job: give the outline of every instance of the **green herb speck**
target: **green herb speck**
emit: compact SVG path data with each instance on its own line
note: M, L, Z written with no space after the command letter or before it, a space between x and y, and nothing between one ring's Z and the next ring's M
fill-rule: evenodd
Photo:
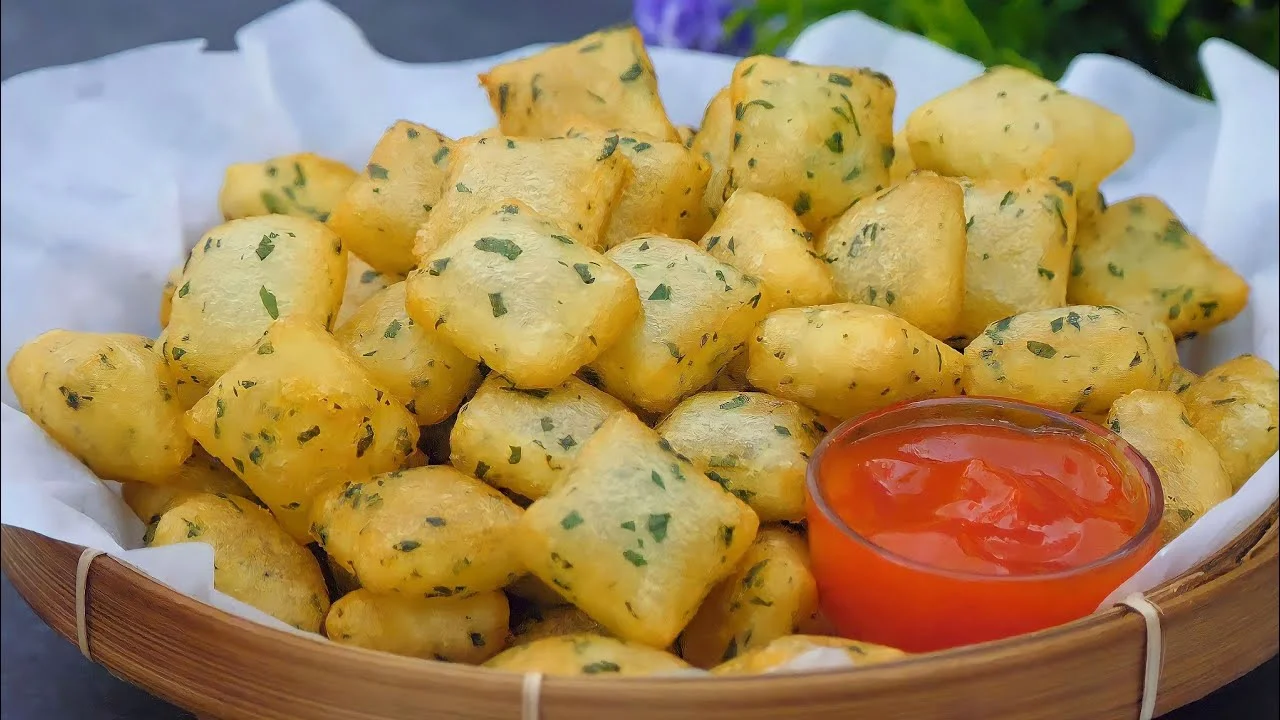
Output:
M265 260L273 251L275 246L271 235L275 235L275 232L270 235L263 235L255 252L260 260Z
M797 216L802 216L809 212L811 208L811 199L809 193L802 191L801 190L793 204L793 210Z
M1047 359L1055 357L1057 353L1056 349L1052 346L1045 343L1031 340L1026 343L1028 350L1033 354L1039 357Z
M473 246L478 250L498 254L512 261L516 260L522 253L522 249L516 244L509 239L485 236L478 239Z
M722 524L720 527L720 538L725 547L731 546L732 544L736 526Z
M276 297L271 291L267 289L265 285L260 287L259 295L262 303L268 315L274 320L279 318L279 311Z
M366 423L363 428L364 432L357 442L356 449L356 457L359 458L365 454L374 442L375 436L373 427Z
M429 265L427 271L429 275L438 276L446 270L451 258L445 257L432 261Z
M491 306L492 317L496 318L505 315L508 311L506 307L501 293L489 293L488 296Z
M596 157L597 161L602 161L613 155L617 148L620 141L618 135L611 135L605 139L605 143L600 154Z
M582 524L583 523L583 519L579 513L575 510L563 517L560 524L563 529L570 530Z
M656 542L663 542L667 536L669 522L671 517L671 513L663 513L661 514L649 514L647 522L647 528L650 534Z

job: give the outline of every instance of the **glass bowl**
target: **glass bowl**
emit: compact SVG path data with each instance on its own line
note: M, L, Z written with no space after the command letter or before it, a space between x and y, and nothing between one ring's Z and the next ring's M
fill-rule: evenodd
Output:
M951 397L908 402L847 421L831 432L816 449L807 468L808 540L823 613L841 636L915 652L925 652L1003 638L1052 627L1093 613L1104 598L1146 563L1160 547L1159 527L1164 504L1159 478L1147 460L1118 435L1090 421L1018 401L980 397ZM1064 433L1083 440L1107 454L1121 473L1120 481L1136 497L1146 495L1148 515L1134 536L1107 556L1080 566L1031 574L987 574L940 568L893 553L867 539L842 519L824 497L824 463L830 450L885 432L912 426L945 426L949 424L992 424L1018 428L1030 433Z

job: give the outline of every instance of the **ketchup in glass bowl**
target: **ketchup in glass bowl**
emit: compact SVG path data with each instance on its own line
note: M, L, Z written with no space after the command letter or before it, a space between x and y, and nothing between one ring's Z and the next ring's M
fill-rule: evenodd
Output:
M1091 614L1108 594L1146 563L1158 549L1163 496L1157 475L1144 458L1118 436L1093 423L1033 405L1003 399L960 397L910 402L845 422L818 446L808 467L807 506L810 550L823 613L842 636L916 652L924 652L1012 636L1061 624Z

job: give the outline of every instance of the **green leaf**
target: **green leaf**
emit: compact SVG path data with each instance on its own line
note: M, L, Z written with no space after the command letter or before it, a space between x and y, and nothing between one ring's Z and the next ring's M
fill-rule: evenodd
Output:
M272 233L269 235L263 235L255 252L260 260L265 260L274 250L274 245L273 238L276 234Z
M1168 34L1173 23L1182 13L1188 4L1188 0L1154 0L1148 21L1148 29L1152 36L1158 39L1164 39Z
M617 148L620 141L619 136L615 135L610 135L606 140L601 152L597 157L597 161L602 161L613 155Z
M647 522L647 528L650 534L656 542L663 542L667 536L668 525L671 517L671 513L664 513L662 514L649 514Z
M965 0L911 0L903 2L904 8L910 15L924 36L938 43L979 59L988 58L994 55L995 48L982 25Z
M507 259L514 261L522 254L522 248L509 239L505 238L490 237L486 236L480 238L474 243L474 247L478 250L497 254L501 255Z
M501 293L489 293L488 296L491 306L492 317L496 318L505 315L508 311L506 307Z
M263 285L260 289L259 295L262 303L269 316L274 320L279 318L279 312L277 300L274 294Z
M649 300L670 300L671 295L669 286L665 284L659 284L652 292L648 299Z
M561 521L561 527L566 530L570 530L582 524L583 523L583 519L579 513L575 510L566 515Z
M806 214L811 208L811 199L808 192L801 191L797 196L793 204L793 210L798 217Z
M1036 341L1027 341L1027 348L1033 354L1041 358L1050 359L1056 356L1057 352L1055 348L1048 344Z

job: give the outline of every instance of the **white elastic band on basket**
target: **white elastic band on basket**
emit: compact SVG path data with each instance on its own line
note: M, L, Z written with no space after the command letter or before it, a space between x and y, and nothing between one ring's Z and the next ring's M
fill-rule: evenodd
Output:
M93 561L104 553L98 550L86 548L80 556L77 567L75 593L75 606L77 637L79 648L83 656L92 662L93 658L90 652L88 636L87 599L88 583L88 575Z
M521 720L539 720L541 693L543 674L536 672L523 674Z
M1158 608L1138 592L1127 597L1119 603L1139 613L1144 618L1146 634L1146 644L1142 691L1139 720L1152 720L1157 699L1163 652L1161 622Z

